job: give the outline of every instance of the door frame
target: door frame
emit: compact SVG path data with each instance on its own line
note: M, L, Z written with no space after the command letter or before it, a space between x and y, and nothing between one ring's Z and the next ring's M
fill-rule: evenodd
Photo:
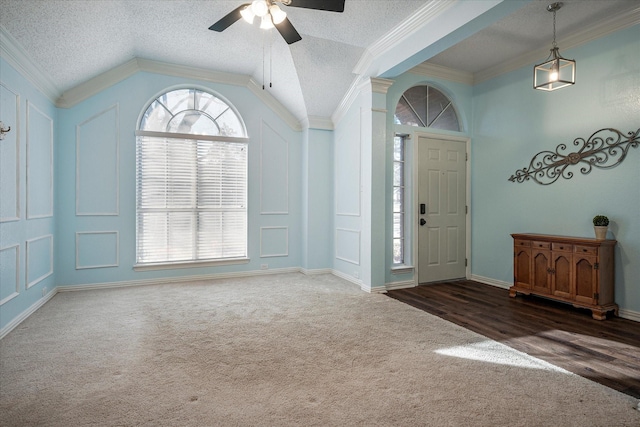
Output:
M465 143L466 165L465 202L467 207L466 218L465 256L467 260L467 264L465 268L465 279L471 278L471 267L472 263L471 254L471 214L472 210L471 203L471 170L470 166L471 162L470 150L471 146L471 138L467 137L422 131L414 131L411 136L414 142L412 151L413 169L411 178L413 206L411 206L413 222L412 250L414 258L414 286L419 286L419 280L420 256L418 246L419 215L416 214L418 205L418 187L419 159L418 155L419 137L459 142Z

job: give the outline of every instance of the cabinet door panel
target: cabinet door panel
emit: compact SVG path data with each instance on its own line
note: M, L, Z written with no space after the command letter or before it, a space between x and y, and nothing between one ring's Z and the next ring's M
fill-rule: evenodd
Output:
M533 260L532 267L532 288L538 292L549 294L551 290L550 288L549 271L551 263L550 262L550 252L542 250L533 250L532 253Z
M531 289L531 278L530 272L531 268L530 261L531 263L530 251L529 247L525 249L517 247L515 255L514 270L515 285L522 288Z
M567 298L571 298L573 293L572 284L572 267L570 255L564 254L553 253L552 291L554 295Z
M597 275L597 271L594 267L597 258L589 256L576 256L574 260L574 268L576 292L575 299L577 301L589 304L598 304L596 295L598 291Z

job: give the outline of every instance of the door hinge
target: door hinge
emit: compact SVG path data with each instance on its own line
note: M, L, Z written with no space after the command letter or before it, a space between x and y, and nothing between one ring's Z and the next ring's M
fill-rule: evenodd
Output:
M465 258L465 267L469 266L468 265L468 259Z
M468 161L468 153L465 153L465 161Z
M468 205L465 205L465 214L468 214Z
M599 263L597 262L595 263L594 264L594 269L597 270L599 269Z
M599 293L594 293L594 300L596 300L596 302L599 298Z

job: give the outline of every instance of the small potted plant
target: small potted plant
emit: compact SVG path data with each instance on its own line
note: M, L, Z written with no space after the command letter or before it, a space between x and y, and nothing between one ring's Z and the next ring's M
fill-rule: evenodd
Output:
M593 222L596 238L598 240L605 240L608 228L609 222L608 216L601 215L597 215L593 218Z

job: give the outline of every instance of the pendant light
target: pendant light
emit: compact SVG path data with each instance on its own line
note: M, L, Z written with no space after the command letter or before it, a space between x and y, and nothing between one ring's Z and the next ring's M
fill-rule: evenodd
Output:
M544 63L539 64L534 67L534 89L547 91L551 91L575 84L575 78L576 64L575 60L569 60L562 57L559 52L556 41L556 12L563 6L563 2L555 2L547 6L547 10L553 13L553 41L550 55Z

